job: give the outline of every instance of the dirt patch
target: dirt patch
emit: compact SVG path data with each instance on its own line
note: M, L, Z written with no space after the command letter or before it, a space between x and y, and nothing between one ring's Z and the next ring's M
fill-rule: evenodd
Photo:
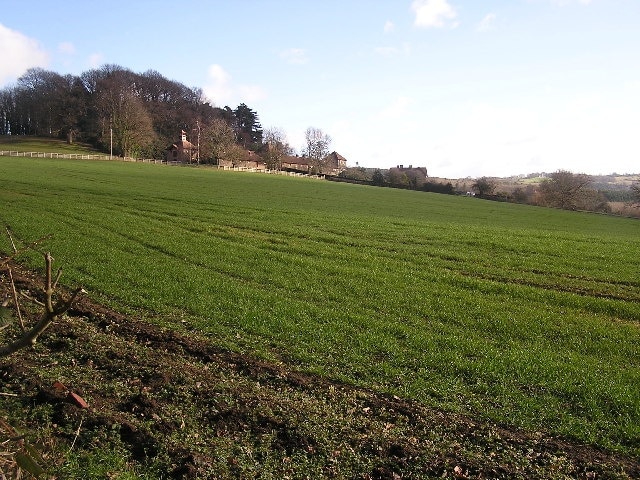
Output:
M639 460L538 432L527 432L425 407L415 402L296 371L284 363L275 363L218 348L212 339L170 331L104 307L85 297L44 335L34 351L25 351L0 361L1 392L15 395L10 414L15 423L22 412L21 424L79 452L120 445L130 463L171 478L351 478L374 479L425 478L640 478ZM37 292L42 282L38 277L13 264L17 289ZM87 401L89 408L81 408L69 399L69 391ZM0 290L0 299L8 292Z

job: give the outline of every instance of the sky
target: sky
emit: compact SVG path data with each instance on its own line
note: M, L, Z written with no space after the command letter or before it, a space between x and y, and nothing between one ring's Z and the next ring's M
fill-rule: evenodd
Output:
M429 176L451 178L515 175L562 170L589 174L640 173L640 0L181 0L90 1L0 0L0 89L11 85L29 68L38 67L64 74L78 74L105 64L116 64L141 74L150 69L190 87L200 87L213 105L234 108L242 102L257 112L263 128L280 128L296 150L302 150L305 129L315 127L332 137L331 149L346 157L349 166L388 168L398 165L427 167Z

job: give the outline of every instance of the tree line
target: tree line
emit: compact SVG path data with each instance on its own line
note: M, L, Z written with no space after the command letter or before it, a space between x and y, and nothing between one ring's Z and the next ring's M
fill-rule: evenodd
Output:
M575 173L562 169L546 175L538 185L519 186L509 191L505 191L496 179L485 177L477 178L472 186L476 194L482 198L556 208L577 211L587 211L603 213L614 213L637 217L640 216L640 182L635 182L631 186L620 188L602 188L603 184L597 185L594 177L586 174ZM611 209L614 203L624 204L622 209Z
M77 75L63 75L39 68L32 68L19 78L15 84L0 90L0 135L28 135L63 138L70 143L78 141L86 142L105 152L113 151L114 155L136 157L163 158L165 149L179 138L180 131L184 129L192 143L198 143L198 161L209 162L225 156L231 158L241 154L242 150L257 150L264 145L265 134L255 111L242 102L234 110L228 106L222 108L212 105L199 88L190 88L179 82L167 78L153 70L139 74L118 65L106 65ZM268 140L285 152L291 151L281 130L267 131Z
M68 143L83 141L103 151L129 157L163 158L166 148L177 140L180 130L184 130L192 141L197 144L197 162L217 163L221 158L235 163L244 157L247 150L259 152L269 169L280 169L285 157L295 153L282 130L274 127L263 130L257 113L243 102L235 108L213 106L200 88L192 88L168 78L153 70L138 74L119 65L105 65L76 75L63 75L40 68L29 69L15 84L0 90L0 135L31 135L66 139ZM479 196L490 199L534 204L569 209L607 212L611 201L640 202L640 184L636 183L629 191L609 193L592 188L592 177L560 170L543 181L539 188L519 187L510 192L496 192L496 181L486 177L478 178L471 187ZM357 167L344 171L342 177L363 183L444 193L459 193L451 183L437 183L417 174L390 169L384 173ZM305 133L305 142L300 153L308 157L311 171L321 173L332 139L320 129L309 127ZM621 198L610 198L614 194Z
M630 187L615 189L607 189L599 188L594 177L584 174L577 174L562 169L550 174L544 174L545 178L540 183L513 187L499 179L484 176L471 180L457 180L455 185L448 181L440 181L421 175L416 169L404 171L394 168L387 170L353 167L345 170L340 175L345 181L376 186L408 189L455 195L472 194L477 197L489 200L526 204L578 211L590 211L604 213L615 213L630 216L640 216L640 182L633 183ZM611 208L612 202L624 203L623 209L615 211Z

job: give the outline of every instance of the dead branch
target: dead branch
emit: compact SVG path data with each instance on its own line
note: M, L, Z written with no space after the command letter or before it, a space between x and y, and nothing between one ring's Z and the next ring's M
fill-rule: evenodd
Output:
M29 301L41 307L45 307L45 304L36 299L37 298L32 297L26 293L21 291L22 292L19 292L21 297L23 297Z
M53 283L53 288L55 289L57 286L59 280L62 274L62 267L60 267L57 272L56 277Z
M41 318L34 327L12 343L8 345L0 347L0 357L8 356L23 348L35 345L39 336L55 321L72 306L78 294L85 291L81 288L76 289L67 300L61 298L56 302L54 299L55 288L52 278L52 265L53 259L49 253L45 253L46 277L44 289L45 296L44 311ZM60 276L59 273L55 280L56 284Z
M10 282L11 284L14 303L18 316L20 325L23 332L26 330L22 316L19 302L17 292L16 290L11 268L9 268L8 271Z
M17 249L15 245L11 231L9 228L9 226L6 226L6 231L11 243L14 254L17 252Z
M81 428L84 418L85 417L81 418L80 423L75 433L75 436L69 449L67 453L68 454L72 451L78 438L80 434Z
M0 260L0 266L6 265L10 261L26 251L32 249L40 243L48 239L52 238L52 234L47 235L37 240L30 243L19 249L16 249L15 245L11 236L10 232L7 227L7 231L11 240L12 246L14 250L13 254L10 255Z

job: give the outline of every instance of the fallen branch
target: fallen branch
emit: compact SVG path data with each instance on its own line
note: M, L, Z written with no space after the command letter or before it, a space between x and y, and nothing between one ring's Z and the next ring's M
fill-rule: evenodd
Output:
M75 436L69 449L67 453L67 455L72 451L78 438L80 434L81 428L84 418L85 417L81 418L80 423L75 433Z

